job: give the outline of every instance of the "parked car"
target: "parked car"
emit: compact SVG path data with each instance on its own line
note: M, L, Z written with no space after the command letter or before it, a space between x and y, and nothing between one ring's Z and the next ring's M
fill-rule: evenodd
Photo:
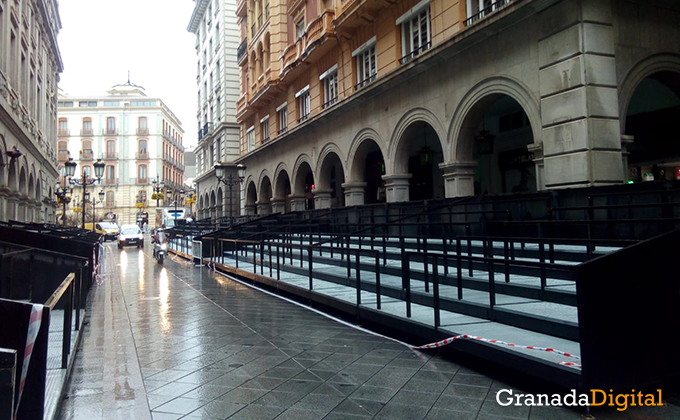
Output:
M117 224L112 222L103 221L94 224L94 231L99 234L104 235L104 240L113 240L117 237L119 232L119 228ZM92 230L92 223L85 223L85 229Z
M118 248L121 249L126 246L135 245L139 248L143 248L144 238L141 229L136 225L122 225L120 228L118 238Z

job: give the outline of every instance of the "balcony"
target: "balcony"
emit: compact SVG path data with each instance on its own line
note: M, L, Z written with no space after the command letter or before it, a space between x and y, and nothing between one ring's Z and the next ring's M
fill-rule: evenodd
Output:
M237 63L239 66L243 65L248 62L247 61L248 56L247 51L247 39L244 39L239 46L237 50Z
M118 159L118 157L117 153L113 152L108 152L103 156L104 160L113 160Z
M70 136L70 130L58 130L58 136L62 137L66 137Z
M83 161L92 161L93 159L93 154L92 150L81 150L80 153L80 160Z
M247 4L246 0L238 0L236 6L236 15L240 17L245 17L247 13L246 2Z
M424 52L430 48L431 46L431 42L427 42L427 43L407 54L400 59L400 64L404 64L410 61L420 54Z
M136 131L137 136L145 136L149 135L149 129L147 128L137 128Z
M133 184L138 185L148 185L149 183L149 182L148 178L134 178L131 180Z
M82 137L86 136L89 137L93 135L93 130L91 129L81 129L80 132L80 136Z
M339 0L338 16L335 21L335 28L338 33L346 34L349 36L359 27L374 22L380 11L385 7L385 3L393 5L397 2L393 0Z
M67 161L69 158L69 154L68 150L59 150L58 153L58 160L61 162Z
M377 79L377 75L375 74L361 81L355 85L355 90L357 91L368 85Z
M293 79L306 69L298 65L302 63L312 64L338 44L335 31L333 27L333 22L335 15L334 10L325 10L325 12L310 22L305 33L296 40L295 44L289 45L284 51L281 57L281 69L279 77L282 80L287 77Z
M493 13L498 10L513 2L515 0L498 0L481 10L477 13L471 16L465 20L465 26L469 26Z
M147 151L142 151L144 152L136 152L135 155L136 159L143 160L147 160L149 159L149 155Z
M244 113L245 113L249 97L249 95L245 92L241 94L236 103L237 119L238 121Z
M104 208L115 208L116 206L116 202L114 201L106 201L104 204Z
M102 135L118 135L118 131L116 128L112 128L112 129L107 128L102 130Z
M104 184L107 185L117 185L118 183L118 179L116 178L105 178L104 180Z

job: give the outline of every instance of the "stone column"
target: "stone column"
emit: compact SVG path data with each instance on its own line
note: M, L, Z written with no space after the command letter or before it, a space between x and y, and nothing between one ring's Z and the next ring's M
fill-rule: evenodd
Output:
M535 165L536 181L536 186L538 190L545 190L545 170L544 161L543 144L531 144L527 146L529 152L533 153L534 158L533 159Z
M0 186L0 221L8 221L6 208L8 204L7 203L7 199L9 196L11 191L8 187L3 185L4 186Z
M559 2L539 13L538 50L543 147L545 170L544 184L547 189L618 184L623 182L623 172L614 40L616 36L613 25L612 1L606 0L572 1Z
M7 220L17 220L19 201L20 194L17 191L11 191L7 199L6 216Z
M305 209L305 196L301 195L291 195L293 194L289 195L289 196L291 204L291 211L304 211Z
M257 209L257 214L262 215L266 215L271 214L272 207L270 201L259 201L256 203Z
M256 215L257 213L257 205L255 204L246 204L245 207L245 215L249 216Z
M365 204L365 192L367 183L363 182L350 182L341 184L341 186L344 190L345 198L345 206L357 206Z
M387 202L402 202L409 201L409 181L412 176L411 174L395 174L393 175L383 175L382 178L386 183L386 198Z
M313 191L314 197L314 205L315 209L322 209L331 208L331 197L332 189L319 189L315 188Z
M285 214L285 198L277 197L271 199L272 214L273 213Z
M446 163L438 164L443 173L443 177L445 185L445 197L447 198L467 196L474 196L474 187L475 169L478 162L472 161L468 162Z

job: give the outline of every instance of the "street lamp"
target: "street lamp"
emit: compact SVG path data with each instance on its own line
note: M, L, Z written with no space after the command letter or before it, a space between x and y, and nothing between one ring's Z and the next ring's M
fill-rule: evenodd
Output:
M94 170L96 179L88 177L87 173L83 172L81 179L74 178L70 178L69 181L72 185L83 185L83 204L82 227L84 230L85 226L85 210L84 205L87 194L86 193L86 189L87 185L93 185L95 182L100 181L104 173L105 164L100 158L94 164ZM68 173L74 174L77 165L71 157L65 164Z
M183 197L185 193L185 191L183 187L180 191L175 193L175 197L174 204L175 210L173 214L173 226L177 226L176 220L177 216L177 207L178 201L182 200ZM179 193L179 197L177 196Z
M62 177L63 185L62 185L57 181L55 190L55 194L57 198L59 203L63 204L62 225L65 225L66 221L66 206L71 200L70 194L72 194L72 188L67 187L67 181L70 177L74 175L75 165L66 165L65 168L64 173Z
M93 221L92 225L93 231L95 231L96 217L96 207L97 199L93 197L92 201L93 205ZM105 193L104 190L100 190L98 194L99 200L98 200L100 204L102 203L105 197Z
M237 167L238 176L234 177L232 172L227 176L225 176L226 169L231 166L218 162L215 166L216 176L219 183L223 183L229 187L229 207L230 227L233 226L233 218L232 195L232 187L235 185L239 185L244 182L245 176L246 166L242 164L238 164Z
M162 195L162 192L164 188L164 183L163 181L159 181L159 177L157 174L156 179L157 180L152 181L153 187L153 193L152 200L155 196L156 202L156 207L159 207L159 201Z

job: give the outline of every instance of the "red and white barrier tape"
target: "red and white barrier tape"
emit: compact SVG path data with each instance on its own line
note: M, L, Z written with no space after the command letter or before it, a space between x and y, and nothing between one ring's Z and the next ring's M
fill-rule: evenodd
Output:
M21 374L18 393L18 401L15 416L18 412L18 410L25 384L34 344L41 326L43 310L43 305L33 304L31 310L28 328Z

